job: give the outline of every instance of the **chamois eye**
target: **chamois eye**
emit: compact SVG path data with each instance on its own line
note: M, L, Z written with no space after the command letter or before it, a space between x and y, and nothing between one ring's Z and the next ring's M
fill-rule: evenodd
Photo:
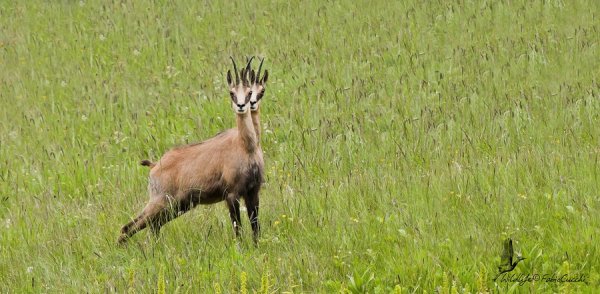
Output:
M248 95L248 96L252 96L253 92L251 90Z
M264 88L260 93L257 98L257 100L260 100L263 96L265 92Z

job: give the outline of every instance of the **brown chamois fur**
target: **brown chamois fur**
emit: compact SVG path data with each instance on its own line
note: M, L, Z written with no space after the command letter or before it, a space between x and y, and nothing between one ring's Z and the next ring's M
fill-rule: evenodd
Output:
M258 145L249 109L250 85L247 79L250 63L241 72L241 81L234 62L236 78L234 83L229 70L227 75L233 107L236 114L237 128L231 129L201 143L174 148L165 153L160 160L155 163L145 160L140 163L151 167L148 187L151 200L137 217L122 227L118 243L123 244L135 233L149 226L157 235L164 224L199 204L211 204L226 200L236 236L240 237L240 199L244 198L253 231L254 241L257 242L260 229L258 220L259 192L262 180L264 162L261 149Z

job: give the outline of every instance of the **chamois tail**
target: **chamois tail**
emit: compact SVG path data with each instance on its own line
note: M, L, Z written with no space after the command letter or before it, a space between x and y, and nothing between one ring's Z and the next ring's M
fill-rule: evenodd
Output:
M151 168L152 168L157 164L155 163L154 163L149 160L145 159L146 160L143 160L139 163L143 166L147 166Z

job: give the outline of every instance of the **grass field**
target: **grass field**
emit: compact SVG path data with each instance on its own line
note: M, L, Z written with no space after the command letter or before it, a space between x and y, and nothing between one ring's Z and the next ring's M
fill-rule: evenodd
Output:
M6 1L0 2L0 293L74 293L95 292L164 293L293 292L414 293L537 292L590 293L600 287L600 36L600 1L545 1L262 1L258 3L198 1ZM235 124L225 79L230 54L240 60L247 55L265 56L270 76L262 106L266 181L261 192L262 235L259 248L253 247L248 219L244 218L244 239L236 242L225 205L202 206L166 225L157 243L146 230L136 235L125 249L115 245L121 227L147 203L147 169L138 165L140 159L157 159L171 147L206 139ZM511 237L524 259L512 273L526 275L584 275L585 282L495 281L504 239Z

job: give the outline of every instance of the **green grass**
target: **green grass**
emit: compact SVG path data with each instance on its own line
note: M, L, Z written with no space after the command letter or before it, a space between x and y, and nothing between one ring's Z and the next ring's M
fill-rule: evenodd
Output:
M286 292L354 292L388 293L396 289L403 293L464 292L592 292L600 286L599 242L600 228L600 57L600 1L541 1L375 1L220 3L193 1L84 1L3 1L0 8L0 292L22 293L145 292L190 293L253 291ZM225 76L231 54L240 60L246 55L265 56L270 77L262 107L266 179L261 195L262 238L258 249L251 245L249 222L244 218L245 237L238 247L224 204L201 206L165 226L160 241L154 244L146 231L137 234L126 249L115 246L120 228L145 205L148 170L138 165L139 159L156 159L171 147L208 138L235 123L228 99ZM503 240L508 237L515 239L515 249L527 258L513 272L517 274L586 274L586 284L494 282Z

